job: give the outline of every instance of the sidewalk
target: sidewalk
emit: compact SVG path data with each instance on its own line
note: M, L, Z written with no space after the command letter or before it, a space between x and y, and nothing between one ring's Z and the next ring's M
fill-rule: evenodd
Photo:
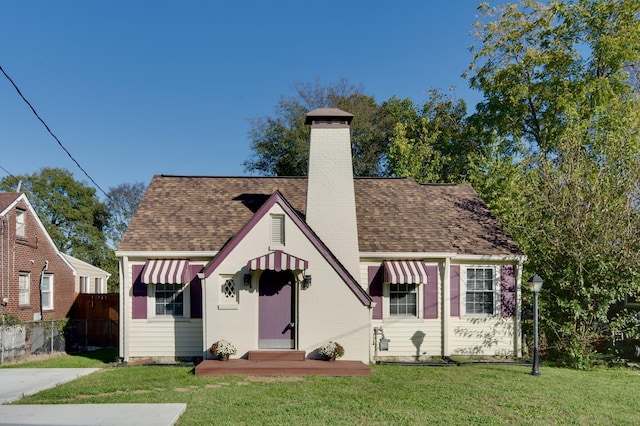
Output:
M0 425L62 425L149 426L169 426L175 424L186 409L186 404L62 404L60 405L0 405ZM1 368L0 373L0 403L5 404L19 400L23 395L30 395L94 372L99 369L89 369L57 368L52 369L28 368Z

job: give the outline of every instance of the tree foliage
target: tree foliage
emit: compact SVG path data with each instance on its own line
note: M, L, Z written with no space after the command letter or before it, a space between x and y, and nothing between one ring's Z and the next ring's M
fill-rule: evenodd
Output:
M503 154L497 155L486 154L476 160L473 180L529 256L529 268L544 278L542 325L553 350L568 365L583 367L588 365L598 342L609 336L610 306L639 289L638 271L640 246L638 206L640 143L638 132L640 125L640 108L634 75L628 73L640 60L640 3L636 0L605 0L545 3L524 0L499 8L480 6L485 18L477 26L477 36L482 44L474 52L470 83L485 94L471 121L482 124L482 134L491 136ZM482 181L491 172L502 171L501 183Z
M471 156L481 148L476 144L479 140L468 137L466 103L462 100L458 100L451 96L447 96L438 90L432 89L427 99L422 107L412 106L413 111L404 114L405 119L397 120L393 130L388 157L388 174L396 176L410 176L423 183L458 183L466 180Z
M117 247L123 236L127 228L129 223L136 211L146 189L145 183L137 182L139 183L126 183L110 188L107 197L106 204L110 214L105 233L108 238L111 247Z
M478 150L475 140L465 137L466 125L466 106L464 101L447 96L436 90L430 90L428 98L422 106L408 98L402 99L394 96L379 105L373 97L363 94L362 90L344 80L323 87L317 79L313 84L294 84L295 96L280 98L273 117L254 119L249 134L252 141L253 157L243 163L247 171L267 175L306 175L308 163L309 129L304 123L307 112L320 107L336 107L354 114L351 130L354 176L411 176L422 182L460 182L466 178L469 167L469 154Z

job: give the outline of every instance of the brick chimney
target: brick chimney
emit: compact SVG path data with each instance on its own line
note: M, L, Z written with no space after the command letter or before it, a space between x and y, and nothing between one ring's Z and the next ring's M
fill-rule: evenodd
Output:
M358 282L360 277L359 253L350 134L350 124L353 118L353 114L334 108L321 108L307 113L305 124L311 125L306 216L305 220Z

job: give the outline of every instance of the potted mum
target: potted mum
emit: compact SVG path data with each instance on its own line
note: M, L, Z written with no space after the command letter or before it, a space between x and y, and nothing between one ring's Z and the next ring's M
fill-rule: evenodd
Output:
M237 350L233 344L228 341L224 340L219 340L211 345L209 350L212 355L217 357L221 360L228 360L230 355L235 355Z
M344 354L344 347L336 342L331 341L319 348L318 352L327 360L331 361L335 361L336 358L341 358Z

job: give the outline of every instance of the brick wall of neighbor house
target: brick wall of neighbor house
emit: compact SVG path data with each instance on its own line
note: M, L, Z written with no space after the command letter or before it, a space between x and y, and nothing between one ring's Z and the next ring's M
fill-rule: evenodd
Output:
M73 271L58 253L56 247L51 244L44 230L24 202L20 201L16 207L21 209L25 210L25 238L16 236L16 208L7 213L10 225L9 243L7 248L7 240L6 229L1 236L4 242L2 257L4 268L5 295L9 294L7 306L3 310L16 316L22 320L27 321L34 321L34 314L40 314L40 296L39 292L40 274L46 261L48 261L48 267L46 273L53 275L53 310L44 310L42 319L60 319L66 317L74 301L74 280ZM19 305L19 275L22 271L29 273L30 281L30 303L26 305ZM8 290L6 286L7 277L9 281Z

